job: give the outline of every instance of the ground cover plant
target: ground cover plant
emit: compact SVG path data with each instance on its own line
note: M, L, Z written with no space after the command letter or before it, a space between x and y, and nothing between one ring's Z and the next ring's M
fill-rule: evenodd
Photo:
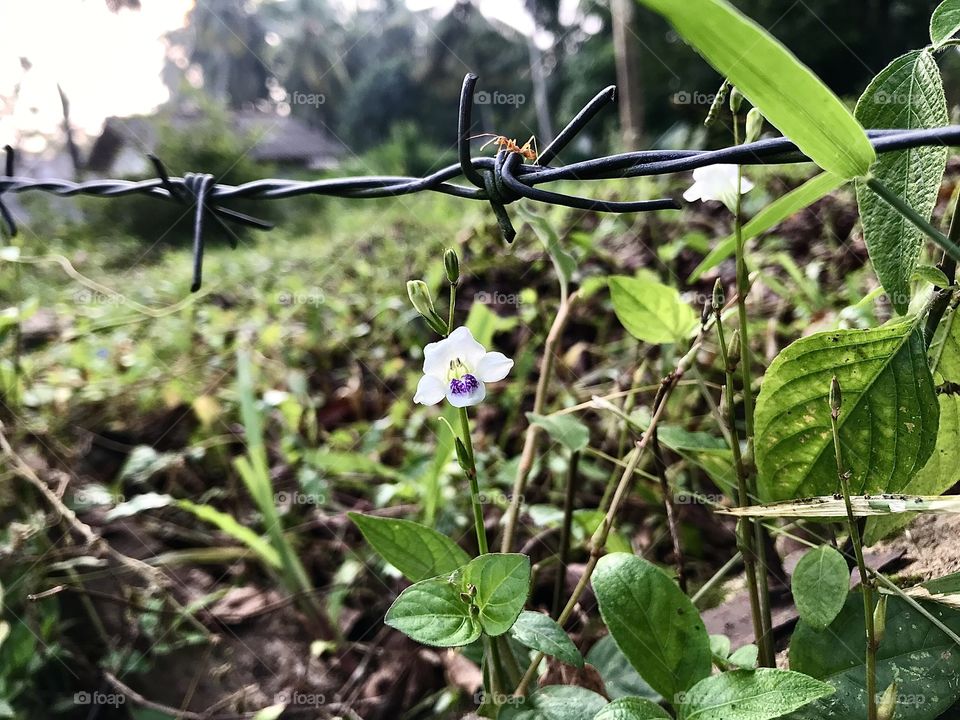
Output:
M0 329L9 352L2 360L5 531L0 569L8 614L0 628L0 714L118 717L449 717L721 720L950 718L960 706L960 577L949 542L941 565L913 574L886 571L904 553L902 539L951 521L960 444L957 185L947 146L930 145L877 153L867 131L932 129L950 124L938 58L956 45L960 3L947 0L932 13L929 43L890 61L850 109L768 32L722 0L641 0L724 78L705 119L735 146L783 133L815 166L718 164L636 185L684 198L687 205L675 216L612 216L533 204L512 207L522 231L508 250L486 205L438 195L374 201L375 224L349 199L325 203L326 242L297 244L281 234L208 251L205 287L191 296L182 251L115 275L112 256L140 251L112 243L85 259L65 240L37 248L23 238L0 249L10 283ZM343 241L359 239L355 261L343 263ZM598 181L597 195L614 195L623 187Z

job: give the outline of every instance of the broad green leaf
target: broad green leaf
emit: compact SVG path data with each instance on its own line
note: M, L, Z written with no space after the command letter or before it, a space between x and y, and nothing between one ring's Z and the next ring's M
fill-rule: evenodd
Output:
M528 412L527 417L529 422L544 429L553 440L560 443L572 452L582 451L588 444L590 438L588 427L576 418L569 415L541 415Z
M877 651L877 688L883 689L896 679L898 687L897 717L906 720L932 720L939 717L960 698L960 650L948 636L898 596L889 596L886 611L886 633ZM815 630L801 619L791 639L789 653L791 668L831 684L837 689L835 694L804 707L791 716L791 720L846 720L865 716L865 643L863 602L859 592L851 592L840 614L826 630ZM928 605L928 610L954 632L960 631L960 613L942 606Z
M615 699L633 696L638 696L652 700L658 700L659 696L637 672L620 649L611 635L605 635L592 646L586 657L586 662L596 668L604 682L606 693L610 698Z
M826 85L768 32L723 0L639 0L645 5L666 17L682 37L696 49L715 69L729 80L776 127L822 168L843 178L864 177L877 157L863 129L846 107Z
M678 708L678 720L771 720L782 716L818 699L831 695L834 691L833 686L798 672L768 668L753 670L736 670L709 677L701 681L683 695Z
M935 48L939 48L960 30L960 0L944 0L933 12L930 23L930 37Z
M513 698L501 707L499 715L500 720L591 720L608 702L597 693L575 685L549 685L535 691L528 698Z
M713 634L709 636L711 651L713 655L723 660L725 660L729 655L731 651L731 641L726 635L718 634Z
M404 590L387 611L384 622L422 644L441 647L456 647L469 644L478 639L482 631L480 621L471 611L471 604L461 597L463 591L459 576L455 574L419 581Z
M960 383L960 310L951 310L941 321L935 333L929 351L930 366L938 380L953 383Z
M768 205L743 226L742 230L744 242L771 229L790 216L811 205L832 192L848 181L831 173L825 172L818 174L803 184L778 198ZM688 283L693 283L734 253L736 248L736 235L730 235L715 246L704 258L688 278Z
M933 496L942 494L960 480L960 397L954 395L942 394L938 397L940 410L940 422L934 451L925 465L903 488L902 492L909 495ZM865 534L865 543L872 544L906 526L916 517L916 513L907 512L872 518L867 523Z
M899 492L926 462L934 448L940 413L927 361L922 332L912 320L866 330L840 330L818 333L798 340L782 350L766 372L756 408L756 458L759 495L764 502L835 493L838 483L828 400L832 376L838 378L844 398L838 425L845 466L852 470L851 493Z
M698 314L687 304L683 302L678 291L673 288L655 281L625 276L613 276L608 279L614 309L617 317L630 334L641 341L658 344L679 342L689 337L699 321Z
M753 669L757 667L758 653L758 647L754 644L748 644L739 648L729 656L728 661L732 664L745 669Z
M865 127L919 129L946 126L949 121L940 72L930 51L922 50L908 53L891 62L870 84L859 100L855 112L856 117ZM903 315L910 304L910 282L926 237L908 220L861 182L857 181L857 195L867 248L879 279L896 310ZM885 185L909 203L922 217L929 218L936 201L946 164L947 148L941 144L881 154L871 173Z
M224 532L245 545L271 566L278 569L283 565L279 553L268 541L249 528L241 524L231 515L206 504L197 504L185 499L176 501L177 506L193 514L200 519L214 525Z
M470 330L477 342L486 347L492 346L495 333L507 331L515 327L518 321L517 317L500 316L483 303L475 301L472 305L465 324Z
M657 704L648 699L637 697L625 697L613 701L602 709L594 718L594 720L671 720L671 716Z
M960 609L960 573L951 573L951 574L925 582L903 590L906 594L914 598L923 599L943 604L955 609Z
M549 616L539 612L522 611L511 629L511 636L523 646L536 650L561 661L579 668L584 666L584 659L566 632Z
M658 431L659 441L664 445L704 471L716 485L728 493L732 493L737 482L733 460L733 454L725 439L700 431L690 431L679 426L661 425Z
M644 559L625 553L612 553L601 558L593 575L592 583L602 617L618 646L640 675L663 697L670 699L710 674L712 661L709 637L696 609L690 600L664 572Z
M430 528L408 520L369 516L351 512L348 516L379 555L399 570L405 577L414 582L444 574L448 574L470 562L470 556L448 537Z
M479 610L478 618L485 632L491 636L498 636L508 631L513 625L526 602L530 587L530 560L528 556L520 554L489 553L474 559L463 568L463 586L468 589L471 585L477 588L474 601Z
M844 558L837 550L827 544L813 549L805 553L797 565L791 580L792 593L800 617L813 627L822 629L828 626L842 609L848 593L850 581L850 571Z

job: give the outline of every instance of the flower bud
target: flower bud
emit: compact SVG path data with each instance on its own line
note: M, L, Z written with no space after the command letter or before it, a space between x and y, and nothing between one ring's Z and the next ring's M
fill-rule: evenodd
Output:
M706 328L710 318L714 313L711 300L704 301L704 304L701 313L701 320L700 318L701 327Z
M455 440L455 446L458 463L465 472L470 472L472 467L469 458L468 451L458 436Z
M829 400L832 414L834 418L838 418L839 416L842 403L842 394L839 382L836 376L833 376L830 389Z
M727 371L731 374L735 372L739 364L741 357L741 348L740 331L738 329L734 331L729 344L727 354Z
M887 601L887 595L881 594L878 599L877 605L874 610L873 618L874 624L874 634L875 642L877 646L881 643L885 634L885 628Z
M446 334L446 324L435 310L432 298L428 287L425 282L418 280L412 280L407 282L407 289L409 298L412 304L419 314L425 319L432 329L441 334Z
M449 248L445 250L443 258L444 266L447 278L451 285L457 284L460 276L459 259L454 249Z
M721 281L718 277L714 285L712 295L712 308L715 313L719 313L725 305L725 292Z
M736 87L732 87L729 97L730 107L731 111L735 114L739 112L743 99L743 95Z
M708 114L704 122L705 127L710 127L716 120L727 98L731 86L727 80L725 80L717 92L709 109Z
M892 720L895 714L897 697L897 686L896 682L892 682L886 689L880 699L877 708L877 720Z
M764 118L761 112L755 107L749 110L746 120L746 125L745 142L749 143L755 141L759 138L763 128Z

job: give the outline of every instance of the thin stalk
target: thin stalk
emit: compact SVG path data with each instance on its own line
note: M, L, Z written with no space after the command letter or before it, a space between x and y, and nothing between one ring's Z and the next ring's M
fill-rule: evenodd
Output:
M640 462L665 411L668 399L678 382L693 363L700 348L702 340L702 334L693 344L690 350L679 362L673 372L662 380L654 405L654 411L649 426L635 446L630 460L622 474L605 515L590 540L590 556L583 573L557 620L561 626L566 624L580 600L603 553L617 514L632 485L632 478ZM515 696L524 696L536 676L540 664L546 655L538 653L528 667L520 683L514 692Z
M850 536L860 574L866 634L866 652L865 665L868 720L877 720L877 695L876 656L878 645L874 626L872 582L865 563L859 527L854 516L850 496L849 480L850 474L844 467L838 423L841 405L840 386L835 376L832 382L830 397L831 401L831 422L838 477L842 492L846 509Z
M447 328L447 335L451 334L454 327L455 307L457 291L457 283L450 283L449 290L449 302Z
M678 584L685 595L688 589L685 567L685 560L680 539L676 513L669 481L666 471L666 464L664 460L662 448L660 444L657 431L654 430L651 443L655 469L657 474L663 498L668 526L672 544Z
M539 426L528 425L513 487L510 504L505 516L505 527L500 552L509 553L514 542L521 501L535 456L539 432ZM562 293L559 308L546 339L540 365L539 375L532 412L538 414L542 414L550 381L552 377L556 355L556 348L569 318L570 311L579 295L575 292L568 296Z
M461 440L466 450L468 466L465 470L470 486L472 507L479 554L483 555L489 552L483 516L482 505L479 498L480 495L474 449L473 447L468 413L465 407L458 408L461 425Z
M875 177L867 177L864 181L866 185L913 225L937 244L951 257L956 261L960 261L960 246L953 240L944 235L927 220L917 213L906 201Z
M728 426L737 480L738 501L739 506L748 506L750 502L745 469L735 419L735 407L733 393L733 374L735 369L730 361L727 343L718 309L716 322L721 362L724 367L726 386L724 393ZM754 537L740 525L737 532L737 540L743 560L754 632L759 658L766 664L770 654L767 646L768 638L762 619L763 615L758 584Z
M932 302L926 319L924 336L927 348L930 348L938 326L946 311L954 294L954 287L956 280L957 261L945 251L939 265L948 280L948 286L940 289ZM956 243L960 242L960 221L958 221L958 204L954 203L954 211L948 233L948 239L952 242Z
M569 559L570 542L576 481L580 456L580 451L571 452L566 478L563 515L558 552L558 559L559 565L555 579L551 614L555 619L560 611L561 594L565 583L566 569Z

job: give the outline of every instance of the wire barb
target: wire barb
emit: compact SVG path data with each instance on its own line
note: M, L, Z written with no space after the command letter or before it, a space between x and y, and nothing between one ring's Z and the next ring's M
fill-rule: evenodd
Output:
M470 149L474 92L479 78L467 72L461 88L457 135L457 162L423 177L391 176L362 176L314 180L262 179L235 186L217 183L210 173L188 173L183 177L172 177L157 157L149 156L158 177L139 181L111 179L80 182L57 179L40 180L14 176L14 149L6 146L6 177L0 177L0 215L11 237L17 233L16 223L2 199L3 194L39 191L63 197L82 195L110 198L142 194L185 205L194 212L192 291L200 290L202 279L204 221L209 215L226 231L234 248L238 240L230 225L269 230L273 224L221 205L225 200L277 200L315 194L353 199L393 197L428 191L489 203L506 243L517 236L506 206L520 199L595 212L631 213L681 208L674 198L611 201L582 197L542 189L536 186L562 181L614 180L685 172L720 163L759 165L811 162L788 138L771 138L715 150L644 150L606 156L554 167L550 165L598 113L616 99L616 86L609 86L593 97L546 147L532 164L524 164L521 155L500 148L495 157L472 157ZM921 146L960 146L960 125L921 130L889 129L866 131L877 153L898 151ZM469 185L451 182L461 176Z

